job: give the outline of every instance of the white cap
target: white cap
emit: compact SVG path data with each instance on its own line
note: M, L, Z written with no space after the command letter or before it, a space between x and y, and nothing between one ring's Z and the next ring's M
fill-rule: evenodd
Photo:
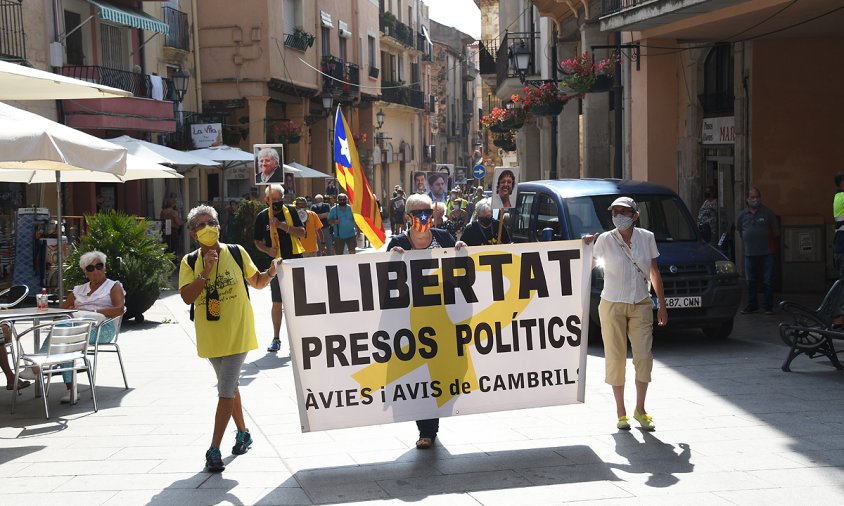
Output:
M620 197L615 200L612 203L608 208L608 210L612 210L613 207L617 206L621 206L631 208L634 212L638 212L638 207L636 202L632 198L628 197Z

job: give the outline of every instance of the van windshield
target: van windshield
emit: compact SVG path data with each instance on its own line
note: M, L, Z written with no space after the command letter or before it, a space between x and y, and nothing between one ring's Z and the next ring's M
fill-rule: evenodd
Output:
M632 195L639 207L640 217L636 225L644 228L654 233L657 242L696 241L698 238L697 231L685 206L678 197L669 195ZM572 236L576 237L614 229L608 207L619 195L600 195L598 196L575 197L565 199L568 215L572 228Z

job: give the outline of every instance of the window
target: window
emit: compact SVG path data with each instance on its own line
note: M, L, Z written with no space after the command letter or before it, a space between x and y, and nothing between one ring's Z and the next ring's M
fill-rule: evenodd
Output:
M295 33L297 27L302 27L304 23L303 16L303 11L301 7L301 0L284 0L282 13L283 19L283 28L285 34L291 34Z
M376 50L375 37L370 35L368 38L368 62L370 68L377 68L376 60L375 58Z
M75 31L65 38L66 52L66 63L70 65L84 65L82 29ZM81 23L81 15L75 12L64 10L64 19L65 33L69 33Z
M389 74L391 83L392 82L396 82L397 78L396 71L396 55L390 54L389 58L390 64Z
M403 71L404 69L403 61L403 57L402 55L398 55L397 70L398 80L400 81L404 81L405 76Z
M719 44L710 50L704 64L704 88L703 93L700 97L705 114L733 114L734 102L733 86L734 81L732 44Z
M126 70L124 67L124 58L127 53L126 48L124 30L118 27L101 22L100 28L101 66L108 68L120 70Z
M345 38L341 37L339 39L339 57L343 62L347 62L348 58L347 57L347 41Z
M321 30L322 55L323 56L327 56L331 55L330 42L331 30L325 26Z
M530 240L530 224L533 205L536 195L532 193L518 192L517 205L518 213L513 225L512 234L514 238L518 237L523 240Z
M535 232L537 237L541 237L544 229L549 228L553 229L554 240L562 239L560 224L558 207L555 201L547 194L540 194L537 203L537 213L536 228Z

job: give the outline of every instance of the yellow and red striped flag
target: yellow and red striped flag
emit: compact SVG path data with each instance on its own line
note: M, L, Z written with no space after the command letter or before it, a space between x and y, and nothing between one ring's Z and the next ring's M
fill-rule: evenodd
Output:
M378 249L384 244L386 237L381 215L378 204L364 173L360 163L356 146L348 125L339 106L336 113L335 128L334 158L338 182L348 196L349 204L351 204L357 226L365 235L374 248Z

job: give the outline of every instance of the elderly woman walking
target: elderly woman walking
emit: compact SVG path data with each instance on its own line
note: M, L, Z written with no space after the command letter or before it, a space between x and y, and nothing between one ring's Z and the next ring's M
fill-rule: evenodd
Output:
M240 245L226 245L219 243L220 226L217 212L212 206L200 205L189 212L187 222L191 237L199 242L200 248L182 258L179 276L179 291L184 302L195 307L194 316L198 356L209 359L217 378L218 399L211 445L206 454L206 469L212 472L222 472L225 468L219 448L230 417L234 421L237 431L232 453L238 455L246 453L253 441L245 424L238 384L241 368L248 352L258 347L253 311L244 281L258 289L266 287L275 275L277 265L274 261L266 272L259 272L247 252Z
M595 241L593 257L602 261L604 266L604 284L599 305L599 315L605 352L605 382L611 385L616 404L618 429L629 430L630 426L624 402L625 371L628 338L631 344L635 372L636 404L633 415L644 430L655 430L655 423L644 407L653 365L652 351L653 305L649 291L649 285L653 286L659 305L657 316L659 326L667 325L667 313L661 277L656 258L659 254L653 232L634 226L639 217L638 204L631 197L618 197L609 208L615 229L583 238L587 244Z

